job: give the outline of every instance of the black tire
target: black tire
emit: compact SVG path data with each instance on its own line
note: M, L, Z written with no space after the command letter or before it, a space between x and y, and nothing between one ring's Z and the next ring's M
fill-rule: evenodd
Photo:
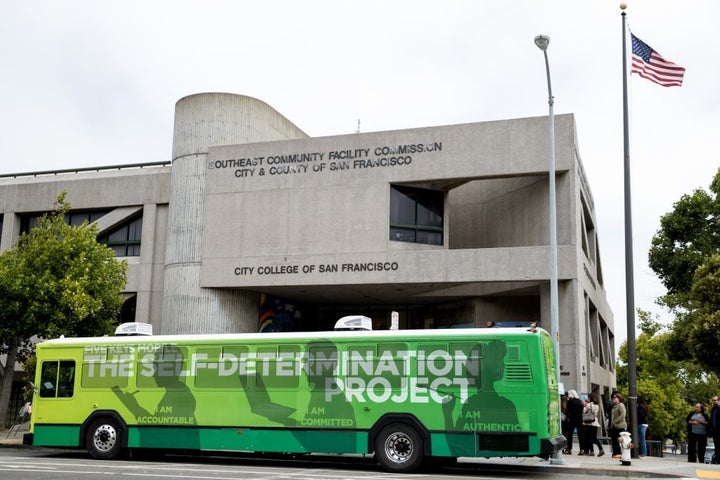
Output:
M85 444L88 451L93 458L98 459L114 459L120 454L124 439L124 431L118 423L118 422L110 418L99 418L92 422L86 432Z
M418 469L423 461L423 442L422 438L414 428L406 424L400 423L395 423L387 426L382 429L375 439L375 458L386 471L396 473L405 473L412 472Z

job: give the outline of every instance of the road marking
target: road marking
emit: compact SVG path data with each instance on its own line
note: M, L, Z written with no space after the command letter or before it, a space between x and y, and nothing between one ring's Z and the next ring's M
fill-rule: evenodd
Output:
M9 471L40 472L52 472L58 474L85 474L126 477L154 477L195 480L233 480L244 479L255 475L269 478L280 479L314 480L321 479L336 480L339 474L343 480L390 480L396 478L393 474L372 471L365 473L358 472L351 474L343 470L336 471L320 469L303 469L299 471L285 467L269 467L265 469L245 469L241 464L236 468L227 466L201 465L176 465L168 463L154 464L128 465L123 462L108 462L102 466L97 462L70 461L66 462L48 461L41 464L19 464L15 462L11 463L0 460L0 465ZM413 475L419 480L426 476L424 474ZM84 467L88 470L77 470Z
M696 469L696 474L697 478L699 478L720 479L720 471L710 470L704 470Z
M37 469L51 470L55 470L55 468L53 467L46 467L34 465L27 465L3 464L3 466L9 469L18 469L16 470L32 468Z

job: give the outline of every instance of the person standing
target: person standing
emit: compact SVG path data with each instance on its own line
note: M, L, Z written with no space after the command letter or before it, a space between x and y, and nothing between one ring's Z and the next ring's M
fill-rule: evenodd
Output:
M605 452L602 445L597 437L598 428L600 427L599 418L601 414L599 405L596 400L596 395L592 394L585 402L585 408L583 412L583 425L580 429L584 432L581 438L581 454L589 456L594 456L594 446L597 445L599 450L598 456L603 456Z
M604 420L604 416L601 412L599 400L597 394L594 393L589 396L590 401L589 406L590 410L595 414L595 421L590 425L589 434L589 455L593 456L595 444L598 448L598 457L604 456L605 452L602 444L598 438L598 432L601 427L601 419Z
M648 453L646 438L649 426L648 421L648 402L643 397L639 397L638 400L637 412L638 432L638 437L639 457L641 458L647 455Z
M717 449L720 444L720 400L717 395L713 397L713 407L711 408L710 421L710 432L713 439L714 444L715 448L715 453L712 459L712 463L716 464L720 464L720 455L717 450Z
M567 417L567 406L568 398L566 393L563 393L561 396L560 406L561 404L561 427L563 435L567 440L568 435L569 423ZM564 454L566 449L564 449L563 452Z
M568 428L566 436L567 442L567 448L562 452L569 455L572 454L573 442L573 433L577 431L579 441L581 436L580 427L582 424L582 415L584 407L582 401L575 390L568 390L568 400L566 410L566 415L568 424Z
M588 406L591 403L588 397L582 399L583 404L582 421L581 425L578 428L578 436L580 447L579 455L588 455L592 450L592 443L589 443L590 434L589 433L589 426L593 421L588 419L592 417L594 421L594 415L592 411Z
M623 401L624 397L620 392L616 392L612 395L613 407L611 413L609 433L612 449L612 458L618 459L622 458L621 449L618 438L619 438L621 432L627 430L626 413L626 409Z
M704 464L704 459L707 442L708 427L710 423L710 419L705 413L705 405L698 401L695 406L694 410L689 413L686 418L686 422L688 431L688 462L693 463L699 462Z

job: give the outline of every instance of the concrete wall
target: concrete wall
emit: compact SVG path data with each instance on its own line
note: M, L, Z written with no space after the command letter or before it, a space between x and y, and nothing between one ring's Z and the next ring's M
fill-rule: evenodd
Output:
M0 178L0 212L42 212L52 209L59 193L63 191L67 192L66 200L70 203L73 209L110 208L122 206L167 203L169 192L169 167L115 170L92 172L69 173L50 176L7 178Z
M199 280L205 213L204 199L206 184L207 150L214 145L305 137L303 132L265 103L249 97L220 93L206 93L185 97L176 103L172 158L173 162L164 269L164 289L162 319L159 330L165 333L256 332L259 301L258 293L233 290L202 289Z
M538 172L547 171L546 120L539 118L419 129L217 147L209 150L203 248L202 284L206 286L335 283L406 281L402 273L418 275L414 281L449 281L499 277L508 278L504 272L520 269L524 279L546 278L544 262L538 270L531 260L508 269L507 259L498 252L448 252L446 248L521 247L546 246L547 226L534 220L547 212L547 202L527 200L546 198ZM389 195L391 183L433 188L449 192L446 244L437 248L389 240ZM269 279L256 274L264 266L287 268L338 264L344 262L384 262L393 259L404 264L393 276L359 275L355 272L340 272L330 277L317 276L317 268L308 274L276 275ZM463 257L477 255L490 259L499 254L501 264L487 264L490 271L471 273L467 267L452 270L447 266L464 262ZM486 194L462 211L455 211L454 192L467 198L486 185ZM572 143L574 128L572 116L560 116L558 122L559 137ZM573 146L561 145L557 168L573 169ZM421 273L405 260L427 250L424 261L438 260L438 270L428 263ZM373 162L395 160L405 162L387 166L369 166ZM574 276L574 261L570 257L565 263L572 268L565 274ZM416 148L416 152L391 153L409 146ZM547 255L544 248L526 258ZM571 235L566 232L560 237L570 245ZM307 160L288 163L279 162L299 157ZM237 269L248 269L240 276ZM570 231L566 221L562 228ZM236 218L243 222L227 221Z

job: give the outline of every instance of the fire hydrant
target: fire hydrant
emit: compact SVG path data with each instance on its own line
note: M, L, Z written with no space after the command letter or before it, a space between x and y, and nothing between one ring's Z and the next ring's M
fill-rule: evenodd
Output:
M631 436L630 432L622 431L618 440L619 444L621 448L621 464L625 466L631 465L631 453L633 448L633 444L631 442Z

